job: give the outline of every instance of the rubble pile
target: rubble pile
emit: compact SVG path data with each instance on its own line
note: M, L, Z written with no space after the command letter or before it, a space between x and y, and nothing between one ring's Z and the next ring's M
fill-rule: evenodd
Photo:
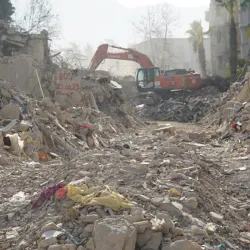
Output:
M250 107L249 103L250 99L250 95L249 82L247 81L244 85L237 83L233 84L230 89L213 108L213 112L211 112L205 117L200 122L210 128L213 128L215 132L215 138L217 138L217 143L222 143L226 141L229 143L228 150L233 151L237 149L243 153L249 152L248 141L249 141L250 121L250 115L249 117Z
M220 106L224 121L230 121L232 116L226 116L226 109L235 93L241 90L229 91L223 95L215 96L215 90L208 88L201 90L203 102L198 92L185 98L187 103L194 106L203 105L206 99L212 112L197 124L153 124L143 127L126 103L123 93L116 85L112 86L104 77L97 81L87 80L81 91L82 95L81 104L76 107L64 108L47 97L37 101L5 83L1 82L0 137L0 181L2 190L0 194L0 250L21 250L163 250L223 250L248 249L250 242L249 227L248 223L250 210L249 193L249 158L238 150L228 151L227 144L218 140L218 134L211 121L217 118ZM242 97L242 106L233 108L233 112L247 116L247 108L246 97L240 94L234 97L239 101Z
M15 154L31 158L33 161L46 160L54 158L58 155L65 157L73 157L81 152L90 148L104 146L112 133L118 133L123 132L128 128L138 125L140 121L134 117L128 106L121 90L112 88L105 80L101 79L97 82L86 82L82 91L83 99L79 107L63 108L56 102L52 102L48 97L41 100L35 100L10 86L4 80L1 84L0 105L1 103L0 116L0 122L3 140L5 148L10 150Z
M206 87L200 90L189 93L185 96L180 95L170 99L162 102L156 105L141 105L137 106L140 116L144 117L151 120L164 121L190 122L196 122L200 120L211 111L214 104L218 102L218 99L221 95L216 87L210 86L211 87Z
M243 193L236 198L232 198L232 192L236 191L231 175L225 174L230 162L239 167L239 160L221 158L223 148L216 148L211 145L212 132L193 127L186 126L185 129L169 125L158 127L152 127L113 137L108 148L104 147L83 153L68 161L55 160L45 163L29 163L19 162L18 167L14 168L12 164L19 159L14 157L12 161L0 163L5 169L5 174L9 173L8 178L0 177L3 189L0 206L1 215L0 246L4 249L65 249L92 250L113 249L144 250L148 249L157 250L171 250L230 249L245 249L250 241L247 229L241 231L247 220L249 205ZM15 187L11 188L11 183L15 183ZM25 183L20 183L25 179Z

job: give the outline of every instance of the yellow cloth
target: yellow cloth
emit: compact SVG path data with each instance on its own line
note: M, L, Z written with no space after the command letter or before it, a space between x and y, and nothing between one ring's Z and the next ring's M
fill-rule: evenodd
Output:
M81 187L76 187L69 184L67 186L67 194L68 198L69 198L75 202L78 203L82 204L84 206L104 206L112 209L116 211L127 209L131 207L131 204L128 199L127 199L121 195L117 192L111 189L109 186L105 186L105 187L104 191L98 188L89 188L85 185L79 186Z

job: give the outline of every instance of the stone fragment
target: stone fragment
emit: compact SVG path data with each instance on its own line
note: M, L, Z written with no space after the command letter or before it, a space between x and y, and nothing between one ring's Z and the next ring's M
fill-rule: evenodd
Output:
M147 229L143 234L138 234L137 237L137 244L140 249L145 246L146 246L147 242L152 238L153 231L151 229Z
M97 220L101 218L100 217L98 214L89 214L85 216L83 220L84 223L93 223Z
M65 250L76 250L77 248L77 246L73 244L65 244L64 246Z
M139 152L135 152L131 153L131 156L129 156L137 161L143 161L143 157L141 153Z
M215 222L221 222L222 221L224 217L222 215L212 212L210 212L209 215L210 219Z
M19 120L20 114L20 109L19 105L15 104L7 104L9 105L5 105L0 111L0 117L3 119L8 119L15 120L13 119Z
M84 233L92 233L94 228L94 225L92 224L90 224L86 226L83 230Z
M153 205L158 206L164 201L164 198L162 197L154 197L151 201Z
M124 218L114 217L108 217L99 221L95 224L94 233L95 250L106 250L110 249L115 250L134 250L135 248L137 234L136 232L136 228L125 219Z
M146 165L142 164L132 164L130 165L121 167L120 171L123 172L129 173L135 175L146 175L148 172L148 167Z
M91 177L92 175L92 173L88 171L79 171L78 175L81 177L86 177L84 176Z
M174 172L170 175L170 179L171 181L180 180L185 180L189 178L185 175L181 173L179 173Z
M27 248L28 247L28 243L26 241L22 240L18 246L18 250L22 250Z
M178 155L179 157L180 153L180 149L177 147L173 145L174 146L164 146L159 149L159 154L169 154Z
M65 249L63 245L52 245L48 247L48 250L64 250Z
M184 233L183 229L176 227L177 228L173 228L172 227L171 232L173 236L173 238L179 236L183 236L184 234Z
M59 245L53 245L49 246L48 250L75 250L77 249L76 245L70 244L63 244Z
M250 240L250 233L248 232L241 232L240 235L241 237L248 240L249 242Z
M3 134L2 131L0 131L0 148L2 148L4 146ZM3 164L1 164L1 161L0 161L0 165L3 165ZM2 160L4 162L4 160ZM7 161L5 160L5 161Z
M77 250L87 250L85 247L81 246L79 246Z
M135 207L134 206L131 210L131 215L126 217L128 218L127 219L133 223L136 222L144 221L145 220L144 215L145 214L143 209Z
M198 206L198 202L196 198L194 197L189 197L191 198L187 198L184 202L184 206L188 208L188 209L195 210Z
M160 208L162 211L166 211L170 216L181 217L183 214L183 212L176 206L177 205L171 202L167 199L165 199L160 206Z
M204 132L200 133L194 132L190 132L189 134L188 132L189 139L196 142L200 143L205 142L206 138L206 134Z
M47 239L41 240L38 244L38 248L46 248L57 243L57 239L54 237L52 237Z
M167 245L162 248L162 250L201 250L201 247L197 244L187 240L181 240L170 244L171 245Z
M217 228L216 224L212 223L207 223L209 224L206 224L204 228L205 228L206 232L210 234L211 233L215 233Z
M164 233L170 232L168 231L173 228L174 228L174 224L170 218L170 216L166 213L160 212L156 214L156 217L159 219L163 219L165 222L165 228Z
M184 235L182 236L177 236L171 239L173 243L174 242L182 240L186 240L185 236Z
M98 208L96 210L97 213L101 218L109 216L108 215L108 213L103 210L104 209Z
M206 231L206 230L203 229L198 227L198 226L193 225L191 228L192 235L195 236L207 237L208 235Z
M144 233L146 230L147 229L151 226L150 225L149 221L139 221L141 222L137 222L133 223L134 225L137 229L137 233Z
M142 249L142 250L146 250L150 249L154 250L158 250L161 244L162 238L162 233L160 232L153 232L152 235L151 239L150 239Z
M18 241L19 237L19 235L17 231L17 230L14 229L11 231L6 232L6 240L15 242Z
M93 239L92 238L86 243L85 248L88 250L96 250L95 247Z
M137 198L142 201L145 202L150 201L150 198L144 195L137 195Z
M58 228L56 224L52 222L49 223L42 227L40 234L42 235L44 232L52 230L58 230Z
M7 243L1 243L1 245L2 249L0 248L2 250L3 248L4 250L7 249L11 247L11 243L9 242L5 242Z
M163 127L153 130L152 134L155 134L160 133L160 132L173 134L175 132L176 128L175 127L170 125L170 126Z

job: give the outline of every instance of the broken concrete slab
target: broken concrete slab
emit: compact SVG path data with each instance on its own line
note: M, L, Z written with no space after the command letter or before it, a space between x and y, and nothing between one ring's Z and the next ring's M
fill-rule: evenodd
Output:
M4 106L0 111L0 117L3 119L19 120L20 116L20 106L16 104L11 104Z
M193 242L186 240L181 240L170 244L163 247L162 250L201 250L201 247L197 244Z
M136 239L136 229L134 225L129 223L126 219L121 218L117 217L109 217L101 220L96 223L94 229L94 234L93 232L94 237L93 239L95 243L95 249L98 250L110 249L115 250L122 250L120 249L129 250L133 250L135 249Z

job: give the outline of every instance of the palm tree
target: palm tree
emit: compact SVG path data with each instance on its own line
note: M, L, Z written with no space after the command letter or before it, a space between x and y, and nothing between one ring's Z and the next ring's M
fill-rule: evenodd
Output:
M227 11L229 15L229 39L230 51L229 64L230 68L231 80L234 81L236 80L237 68L237 54L238 56L237 47L237 25L235 20L235 16L239 9L239 6L243 9L247 8L247 4L250 3L250 0L216 0L220 5L220 6L225 8Z
M186 31L186 34L189 34L189 39L192 43L194 52L198 53L199 62L201 69L201 73L202 77L205 77L206 75L206 59L204 45L204 33L201 21L193 21L190 25L190 29Z

